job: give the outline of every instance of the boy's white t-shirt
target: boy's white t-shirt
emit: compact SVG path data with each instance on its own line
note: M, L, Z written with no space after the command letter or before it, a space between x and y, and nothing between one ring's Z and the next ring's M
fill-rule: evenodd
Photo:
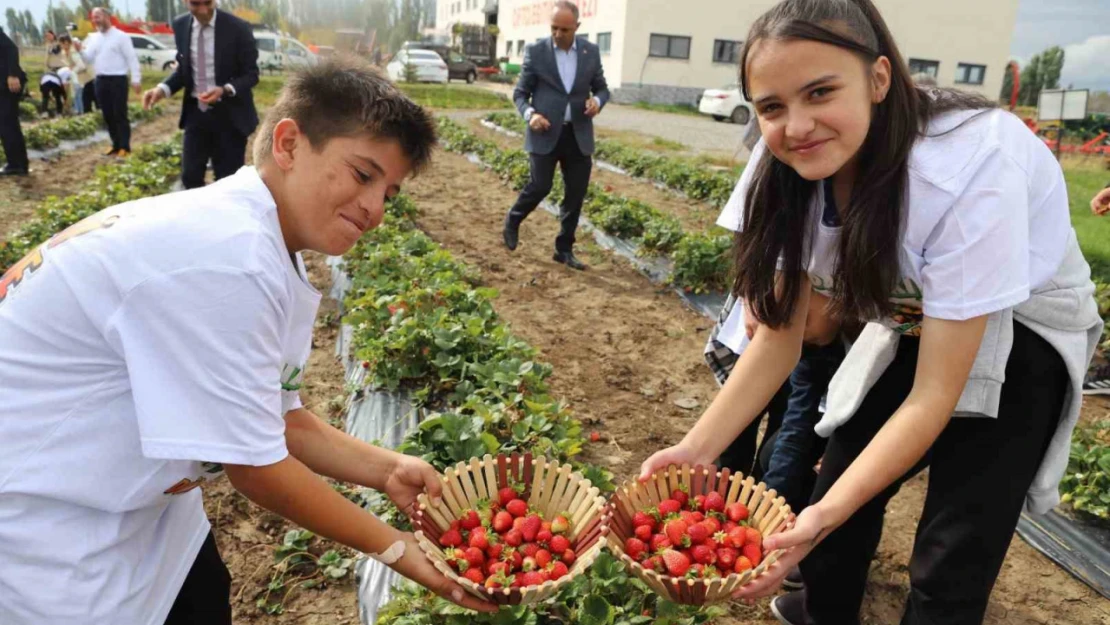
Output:
M1071 227L1066 186L1060 166L1048 148L1016 116L1001 110L979 111L964 110L938 115L912 149L909 159L908 205L904 210L900 268L903 277L891 295L895 313L880 322L902 334L918 336L923 316L960 321L1019 305L1051 280L1063 260ZM812 201L804 265L814 290L831 292L841 228L825 226L821 219L825 201L823 185L818 184ZM761 140L718 220L718 225L736 231L742 227L743 206L758 158L771 158ZM743 331L742 306L737 305L729 316L741 315L740 322L726 323L718 341L726 345L741 343L734 330Z
M320 296L304 279L303 261L286 250L272 196L253 167L203 189L140 200L103 210L51 239L0 278L0 527L0 624L162 624L209 530L198 485L217 476L223 463L265 466L286 458L283 413L300 405L297 393L311 346L311 334Z

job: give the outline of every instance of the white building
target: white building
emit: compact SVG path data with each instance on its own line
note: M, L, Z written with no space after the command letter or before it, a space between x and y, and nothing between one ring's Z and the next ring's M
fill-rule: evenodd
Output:
M600 46L607 80L617 102L645 101L694 104L703 89L737 83L736 55L753 21L779 0L688 0L684 3L665 0L578 0L581 25L578 33ZM979 92L991 98L999 96L1019 0L875 0L913 72L931 73L940 86L952 86ZM520 63L525 45L550 34L549 22L555 0L496 0L496 23L499 29L495 55ZM486 24L485 0L438 0L437 25L458 21Z

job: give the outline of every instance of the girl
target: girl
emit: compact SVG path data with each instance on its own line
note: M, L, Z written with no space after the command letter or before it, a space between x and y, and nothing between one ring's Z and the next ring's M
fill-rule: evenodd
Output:
M1061 169L1045 146L1016 118L982 99L957 92L916 88L886 25L870 0L785 0L754 22L741 56L740 80L746 97L755 104L763 137L742 177L742 209L724 216L737 226L734 294L747 302L760 325L718 396L681 443L652 455L642 466L641 478L670 463L708 463L760 411L798 361L811 289L828 295L833 316L868 322L830 386L828 411L816 429L829 440L811 503L787 531L766 541L766 548L789 550L760 578L737 594L747 600L772 593L788 570L800 561L805 590L777 597L771 608L787 624L857 623L869 566L880 537L885 505L906 479L930 465L928 492L910 564L911 587L902 623L980 624L1021 509L1040 514L1055 505L1081 400L1079 386L1101 330L1087 265L1075 241Z

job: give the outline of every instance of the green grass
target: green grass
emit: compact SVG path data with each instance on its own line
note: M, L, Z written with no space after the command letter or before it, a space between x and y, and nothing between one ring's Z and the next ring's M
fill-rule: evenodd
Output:
M398 87L417 103L425 107L438 110L449 109L497 109L512 108L507 98L479 87L460 85L450 85L407 83L398 83Z
M681 114L693 116L700 116L696 106L688 104L659 104L644 102L636 102L633 106L640 109L668 113Z
M1101 162L1093 161L1075 161L1064 163L1064 172L1068 190L1071 217L1080 245L1096 279L1110 282L1110 216L1098 216L1091 214L1090 201L1110 180L1110 173Z
M685 150L685 146L682 143L670 140L660 137L654 137L651 142L652 146L656 147L661 151L681 151Z

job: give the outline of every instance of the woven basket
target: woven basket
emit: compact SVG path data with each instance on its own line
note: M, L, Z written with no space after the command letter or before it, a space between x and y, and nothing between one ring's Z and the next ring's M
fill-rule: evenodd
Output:
M603 539L608 531L608 516L606 503L599 490L568 465L543 457L533 458L529 452L523 455L515 454L475 458L447 469L443 477L444 495L434 506L426 495L421 495L413 519L415 534L420 546L435 567L475 596L503 605L534 604L551 597L574 578L582 574L592 565L603 545ZM565 577L536 586L517 588L487 589L459 576L447 563L438 539L454 520L458 519L466 509L475 507L479 499L497 499L498 490L512 484L523 484L526 490L520 496L547 520L562 512L568 512L571 528L567 536L576 554L575 562Z
M750 509L749 524L759 530L764 537L783 531L792 510L775 491L739 473L731 474L728 468L719 471L712 465L707 467L684 464L680 469L676 464L654 474L644 484L634 480L621 485L610 501L611 518L608 545L611 552L623 562L631 573L643 581L658 594L675 603L691 605L703 605L729 600L733 592L763 573L778 559L783 551L777 550L767 554L758 566L741 574L731 573L725 577L709 579L678 578L660 574L645 568L625 553L624 544L633 535L632 518L636 511L656 506L682 484L691 498L716 490L724 497L727 505L740 501Z

